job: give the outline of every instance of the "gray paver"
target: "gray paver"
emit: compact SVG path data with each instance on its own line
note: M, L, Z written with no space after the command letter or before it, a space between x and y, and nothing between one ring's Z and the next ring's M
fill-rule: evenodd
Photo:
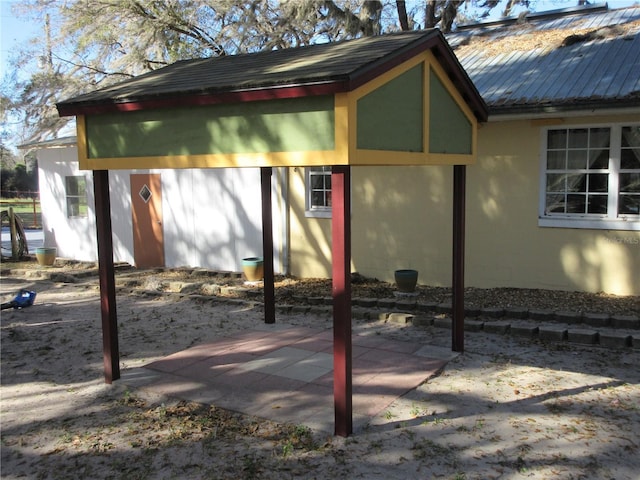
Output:
M622 333L611 332L607 333L602 333L602 331L599 335L599 342L601 346L607 347L618 348L622 348L631 346L631 335Z
M464 321L464 330L467 331L475 332L480 331L483 329L484 321L466 319Z
M566 326L562 326L544 325L539 327L539 331L538 334L540 339L546 341L563 341L567 340L567 334L568 330Z
M618 315L616 316L612 316L611 321L612 325L617 328L640 329L640 319L636 316L622 316Z
M583 322L587 325L594 327L602 327L610 325L610 315L606 314L587 313L583 315Z
M539 327L534 325L522 323L512 323L510 327L510 334L515 336L522 337L527 337L529 338L536 337L538 333Z
M570 329L567 333L567 337L569 342L573 343L590 344L594 344L598 343L598 332L593 330L577 329Z
M511 321L507 320L499 320L497 321L488 321L484 323L483 330L488 333L492 333L503 334L507 333L510 329Z
M438 328L446 328L451 329L452 327L452 319L448 317L435 317L434 320L433 325Z

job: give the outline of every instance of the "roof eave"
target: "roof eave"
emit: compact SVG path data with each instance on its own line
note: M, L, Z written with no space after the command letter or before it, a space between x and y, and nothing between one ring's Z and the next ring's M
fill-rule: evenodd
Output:
M465 101L473 111L479 122L486 122L491 111L466 71L462 66L448 43L442 34L440 34L442 41L432 48L432 52L446 72L450 79L459 91Z
M537 118L567 115L585 115L602 114L606 112L614 112L618 113L633 112L637 112L640 107L640 97L631 97L633 98L613 99L605 99L581 101L575 101L570 103L520 104L493 106L489 106L489 120L502 120L519 117L522 118Z
M349 83L345 78L324 82L301 83L211 92L186 92L182 94L131 97L107 101L103 100L82 102L61 102L56 105L60 116L90 115L120 112L128 112L149 109L194 106L201 106L228 103L279 99L326 95L347 91Z
M16 148L19 150L25 150L37 148L63 148L71 146L75 146L77 142L76 136L67 136L48 140L31 142L24 144L18 145Z

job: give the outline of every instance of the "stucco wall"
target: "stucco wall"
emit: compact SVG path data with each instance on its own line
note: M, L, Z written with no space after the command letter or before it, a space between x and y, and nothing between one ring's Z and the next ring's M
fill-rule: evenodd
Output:
M305 218L305 199L304 168L290 168L289 177L290 221L290 272L295 276L307 278L326 278L331 276L331 219L319 218Z
M469 169L467 207L467 285L487 287L504 286L542 288L640 295L640 232L538 227L538 219L541 122L492 122L483 126L479 134L479 163ZM562 122L568 126L574 125L638 121L636 116L568 118Z
M524 121L484 123L478 133L479 162L467 169L466 234L466 285L485 288L500 287L541 288L640 295L640 232L538 227L540 122ZM395 268L413 268L419 270L419 283L433 285L449 285L451 281L452 167L354 167L352 171L352 269L366 275L391 282ZM304 174L300 171L291 176L292 219L291 226L292 274L309 277L330 277L331 219L304 218ZM628 117L592 117L580 119L565 119L565 125L605 122L638 121Z
M451 244L451 221L452 201L451 197L452 167L365 167L354 170L352 189L353 193L353 222L352 226L353 244L353 260L355 270L363 274L386 280L392 280L394 269L418 269L421 283L436 285L448 282L451 262L450 247L443 251L442 246Z
M352 270L370 276L386 280L392 279L394 270L402 268L415 268L420 270L420 282L433 284L445 284L450 277L450 249L444 252L440 250L440 245L451 244L451 201L452 167L353 167L352 172ZM306 218L304 214L304 169L295 169L290 177L291 207L291 262L292 274L303 277L329 277L331 273L331 218Z

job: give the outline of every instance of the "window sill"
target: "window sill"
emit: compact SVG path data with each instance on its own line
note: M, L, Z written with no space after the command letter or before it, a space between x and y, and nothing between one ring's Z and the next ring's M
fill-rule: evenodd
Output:
M562 228L585 229L614 230L631 231L640 231L640 219L632 219L628 220L616 219L601 219L570 218L564 217L560 218L540 217L538 220L538 227L545 227Z
M330 218L332 217L331 213L331 209L323 210L318 210L305 210L305 217L310 218Z

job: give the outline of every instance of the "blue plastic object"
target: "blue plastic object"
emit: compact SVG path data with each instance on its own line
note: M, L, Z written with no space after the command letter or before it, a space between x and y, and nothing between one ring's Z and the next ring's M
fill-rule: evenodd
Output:
M36 292L27 290L25 289L21 289L16 297L10 302L4 303L1 305L2 309L12 308L17 309L21 308L25 308L33 305L36 297Z

